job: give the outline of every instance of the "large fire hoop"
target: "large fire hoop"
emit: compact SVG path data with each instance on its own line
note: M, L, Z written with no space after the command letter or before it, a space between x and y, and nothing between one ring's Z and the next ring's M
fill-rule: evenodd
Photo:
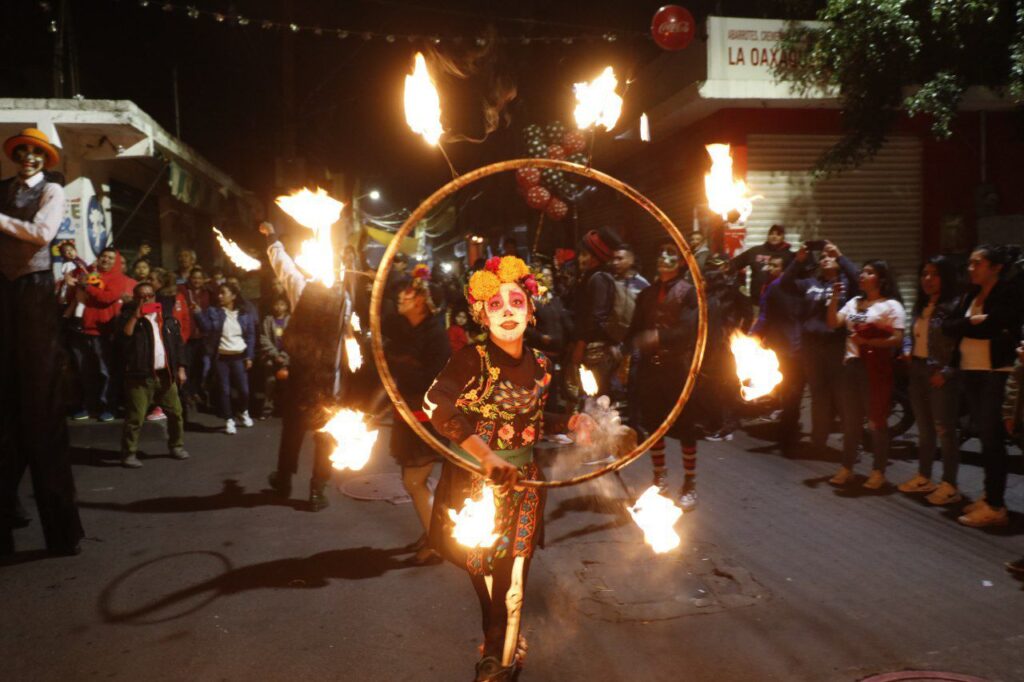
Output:
M528 158L504 161L485 166L456 177L431 195L408 217L387 247L374 281L370 305L371 342L377 368L385 388L400 415L415 433L452 464L479 475L485 475L483 470L470 464L455 454L419 422L401 396L386 361L382 344L380 310L386 282L395 255L404 237L410 233L418 222L442 200L478 180L499 173L529 167L556 169L583 176L613 189L626 196L650 214L669 234L683 256L691 274L698 298L698 325L695 349L685 384L673 407L659 428L633 450L598 469L568 479L544 480L521 479L517 485L533 487L567 487L588 481L622 468L639 458L671 428L691 395L702 363L707 337L707 315L704 283L699 266L682 234L666 214L644 195L622 181L589 167L560 160Z

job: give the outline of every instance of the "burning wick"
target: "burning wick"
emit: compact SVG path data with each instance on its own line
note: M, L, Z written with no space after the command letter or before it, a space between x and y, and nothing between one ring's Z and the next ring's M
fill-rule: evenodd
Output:
M628 509L636 524L642 529L646 543L650 545L655 553L665 553L679 546L681 542L679 535L674 529L674 525L683 514L682 510L673 502L659 493L657 486L650 486L641 496L633 506Z
M590 82L576 83L574 89L577 102L574 114L577 125L580 129L587 129L593 126L600 126L607 130L613 129L622 111L623 100L615 91L618 83L612 67L608 65L599 76Z
M492 486L484 485L480 500L466 499L463 509L457 513L453 509L448 510L449 515L454 524L452 534L455 540L464 546L471 548L483 548L492 546L499 536L495 532L494 523L496 508Z
M302 243L299 255L295 260L296 264L314 279L328 287L333 286L336 278L331 227L340 217L344 204L329 196L325 190L319 188L314 192L305 188L290 195L277 197L275 203L297 222L313 231L313 238Z
M347 335L345 339L345 353L350 371L354 374L362 365L362 359L361 350L358 342L352 335Z
M407 123L414 132L421 135L430 146L438 146L443 130L440 119L441 113L439 95L435 85L428 71L423 54L418 52L414 56L414 69L412 74L406 76L404 96L405 115Z
M218 242L225 254L234 265L247 272L258 270L261 266L260 261L246 253L232 240L225 237L221 231L214 225L212 229Z
M598 386L597 381L592 371L587 368L583 365L580 365L579 369L580 385L585 394L592 397L596 395L598 391Z
M351 327L354 332L358 333L362 332L360 319L357 314L353 313L350 320Z
M650 126L648 115L646 113L642 113L640 118L639 127L641 141L646 143L651 141Z
M750 195L745 181L733 179L733 160L730 153L730 144L708 144L706 149L712 161L711 169L705 176L705 189L709 210L722 216L723 220L729 221L729 215L733 210L740 214L736 222L743 225L752 212L753 200L763 197Z
M762 346L758 339L737 331L730 337L730 348L735 358L737 375L741 386L741 397L746 401L753 401L770 394L784 377L779 370L779 363L775 352Z
M362 413L346 409L339 409L319 431L329 434L335 441L336 446L330 457L332 465L335 469L342 470L346 469L361 470L367 462L371 454L378 435L378 431L368 429Z

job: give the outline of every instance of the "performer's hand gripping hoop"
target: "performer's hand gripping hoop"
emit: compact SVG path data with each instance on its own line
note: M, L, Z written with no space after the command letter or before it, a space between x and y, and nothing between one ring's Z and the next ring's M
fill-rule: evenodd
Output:
M558 170L576 174L609 187L626 196L653 217L669 234L681 253L691 274L698 299L698 328L693 357L684 387L664 422L632 451L599 468L568 479L546 481L522 479L516 485L538 487L567 487L591 480L620 469L637 459L662 438L678 417L693 391L703 358L707 339L707 313L704 281L699 266L682 234L666 214L644 195L625 183L595 169L561 160L530 158L510 160L488 165L455 178L428 197L406 220L387 246L373 285L370 308L370 319L372 348L383 385L399 413L413 431L452 464L482 476L483 470L470 464L450 450L417 420L411 407L402 399L386 361L382 343L380 310L388 275L400 244L419 222L444 199L476 181L495 174L529 167Z

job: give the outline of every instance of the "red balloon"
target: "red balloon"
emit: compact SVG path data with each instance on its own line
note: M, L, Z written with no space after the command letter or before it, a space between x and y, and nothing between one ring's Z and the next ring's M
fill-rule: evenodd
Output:
M563 136L561 144L565 151L567 156L576 153L584 151L586 147L586 138L583 133L577 130L571 130L566 132Z
M546 188L539 186L534 186L527 191L526 198L526 202L529 207L536 210L543 210L552 199L551 193Z
M539 184L541 180L541 173L540 169L531 167L521 168L516 170L516 181L519 186L527 188L535 186Z
M675 5L667 5L660 8L655 14L652 20L651 31L654 41L663 49L672 51L684 49L688 46L695 36L696 24L692 14L685 8Z
M569 208L566 202L556 197L550 199L545 210L547 216L556 221L562 220L568 213Z
M548 146L547 151L547 158L560 160L565 158L566 154L565 149L561 145L557 144L553 144Z

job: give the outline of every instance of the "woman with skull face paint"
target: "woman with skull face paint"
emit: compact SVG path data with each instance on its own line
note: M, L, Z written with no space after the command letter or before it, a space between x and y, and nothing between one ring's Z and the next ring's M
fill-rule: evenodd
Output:
M460 510L467 498L479 498L487 480L445 462L436 492L430 531L430 545L455 564L467 569L481 606L484 634L483 655L477 666L477 680L510 680L522 648L517 625L531 558L543 535L544 489L514 487L519 478L540 479L541 473L533 458L533 447L545 428L550 431L566 425L585 434L593 425L587 416L569 418L544 413L550 381L550 363L543 354L524 346L524 334L534 315L533 297L539 293L535 278L522 260L513 256L492 259L470 278L466 293L475 319L489 330L489 340L483 345L465 347L453 355L424 398L424 408L435 428L452 442L452 450L472 464L483 468L491 482L502 485L494 491L497 510L495 528L498 538L492 547L467 549L454 542L449 510Z
M648 433L656 429L664 420L674 401L668 396L679 396L685 384L693 351L698 309L696 289L684 280L679 249L674 242L667 241L660 245L657 263L658 280L638 295L632 323L627 338L641 355L637 373L637 393L643 429ZM695 405L692 401L684 410L668 434L680 440L685 478L679 496L680 505L687 512L696 506L696 449ZM650 449L654 472L653 483L664 491L667 487L667 472L665 464L665 440L661 439Z

